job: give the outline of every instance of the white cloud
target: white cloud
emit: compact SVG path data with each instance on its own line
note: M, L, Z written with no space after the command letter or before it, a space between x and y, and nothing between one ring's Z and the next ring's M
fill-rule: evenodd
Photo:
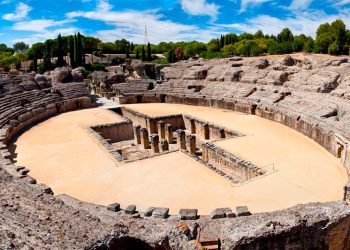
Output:
M100 39L108 41L113 41L119 38L126 38L134 42L141 43L144 41L144 27L147 25L149 35L149 39L152 43L163 41L197 40L206 41L219 35L218 31L220 28L216 27L212 27L204 30L195 25L188 25L175 22L169 20L165 20L163 15L159 14L159 10L143 11L135 11L131 10L125 11L112 11L111 7L107 1L99 1L99 2L95 11L79 11L67 13L67 17L70 18L83 17L88 19L101 21L114 26L114 29L97 31L95 35L99 37ZM104 2L104 6L110 6L107 8L101 8L101 2Z
M209 16L213 18L214 19L216 19L218 14L219 14L219 8L221 7L213 3L209 3L204 0L180 0L181 6L183 10L187 13L191 15L200 16Z
M241 5L240 12L244 12L248 7L249 6L253 6L253 7L261 4L267 2L272 1L270 0L242 0L241 3Z
M76 21L72 19L71 20L67 20L57 21L50 19L36 19L38 20L34 20L22 22L18 22L13 25L12 29L15 30L27 31L40 32L45 32L47 28L53 27L55 26L59 26L68 23Z
M52 39L57 37L60 34L64 36L67 35L71 35L78 32L79 31L78 29L73 27L68 27L70 28L63 28L59 29L51 30L50 31L46 30L40 33L36 33L25 38L12 40L12 43L15 43L19 41L22 41L30 45L37 42L44 41L48 39Z
M341 0L339 1L335 1L337 2L333 5L339 6L342 6L350 4L350 0Z
M301 34L301 33L315 37L318 26L323 23L328 22L332 22L340 17L347 25L350 25L350 14L349 10L344 10L344 12L339 14L329 15L322 11L303 11L298 12L287 18L283 19L278 18L267 15L259 15L253 18L247 19L240 23L236 23L230 24L219 25L220 27L229 29L233 29L237 31L244 32L254 33L258 30L262 30L265 34L278 34L283 28L288 27L291 29L294 34Z
M289 5L289 9L294 10L304 10L308 8L313 1L314 0L293 0L290 6Z
M33 9L31 7L24 3L21 2L16 5L16 8L14 13L3 14L3 19L10 21L16 21L21 20L27 17L28 13Z

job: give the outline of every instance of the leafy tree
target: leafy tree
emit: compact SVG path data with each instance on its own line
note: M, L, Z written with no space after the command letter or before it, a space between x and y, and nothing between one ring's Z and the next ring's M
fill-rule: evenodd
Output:
M24 43L25 42L18 42L13 45L13 49L17 52L23 53L27 51L29 49L29 45Z
M334 55L338 55L341 54L341 50L342 51L339 46L337 42L333 42L328 48L328 54Z
M30 60L31 59L32 59L35 53L37 58L38 59L42 59L46 48L44 43L38 42L40 43L37 43L33 44L29 50L28 49L27 54Z
M115 43L115 47L116 53L119 53L123 54L127 52L126 51L127 46L130 46L130 42L125 39L120 39L122 40L116 40Z
M290 43L287 42L283 43L281 43L275 42L271 44L268 49L268 53L273 55L282 54L287 54L292 52L293 51Z
M254 35L254 37L255 39L264 38L264 35L262 31L260 30L258 30Z
M305 51L311 53L314 49L314 41L312 37L308 37L306 42L304 48Z
M57 40L57 66L60 67L64 66L67 63L64 60L64 54L63 47L64 47L62 38L60 34L59 33Z
M332 23L331 26L331 30L334 35L336 44L336 47L334 44L333 47L331 50L334 52L337 45L338 49L338 54L340 54L344 51L343 50L346 40L346 27L343 21L339 19L338 19Z
M216 52L220 51L220 47L219 40L217 39L212 39L207 45L207 50L211 52Z
M277 36L277 41L280 43L288 42L292 42L294 38L293 35L292 31L288 28L284 28Z
M116 45L114 43L110 42L105 43L101 42L102 43L99 43L97 48L105 54L113 54L117 52ZM127 51L122 52L124 53Z
M328 48L335 40L335 38L333 34L334 33L328 32L324 33L320 33L319 35L317 35L315 42L315 51L317 52L324 53L328 53Z
M207 50L207 48L206 44L200 42L194 41L192 41L185 47L184 52L186 57L192 57L198 55L202 52Z
M234 45L235 49L235 53L238 55L247 56L257 56L263 53L263 51L259 46L254 40L243 40L239 42L238 42Z
M101 40L97 38L88 36L83 36L85 37L82 37L83 46L84 48L84 52L88 54L92 54L93 52L98 50L98 46L100 42L101 44Z
M0 44L0 52L7 52L8 48L6 44Z

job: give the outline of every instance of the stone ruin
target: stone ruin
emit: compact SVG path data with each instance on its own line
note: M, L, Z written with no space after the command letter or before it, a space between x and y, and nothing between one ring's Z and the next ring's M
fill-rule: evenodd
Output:
M350 183L344 187L344 201L302 204L284 210L251 215L247 207L215 209L210 215L198 215L196 208L185 208L180 210L178 215L170 215L167 208L151 207L146 211L138 211L134 204L122 209L117 202L106 207L79 201L65 195L54 196L50 188L35 181L24 166L15 166L12 161L12 154L7 146L13 139L26 129L56 114L93 105L78 70L74 71L60 68L48 75L0 76L0 205L0 249L70 249L74 248L97 249L202 249L207 248L238 249L350 249L350 209L346 202L350 199ZM350 92L349 75L350 63L349 58L293 55L268 58L243 58L237 57L215 60L191 60L163 66L141 63L137 61L129 62L122 67L115 67L106 72L96 72L88 84L90 91L122 103L176 103L216 107L255 115L281 123L313 139L339 159L349 173L350 166L349 129ZM220 140L235 136L244 136L212 124L182 115L160 118L146 117L148 124L144 123L145 117L123 108L122 114L126 119L123 123L101 125L90 128L103 144L123 160L123 155L112 146L127 140L159 155L175 144L192 156L202 149L202 159L214 164L219 158L221 162L236 162L246 173L239 178L254 178L256 167L242 162L211 144L210 140Z

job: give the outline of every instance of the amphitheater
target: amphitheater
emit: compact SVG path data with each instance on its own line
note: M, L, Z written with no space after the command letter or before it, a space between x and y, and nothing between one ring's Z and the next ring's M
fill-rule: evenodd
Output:
M110 67L104 72L95 72L87 79L83 79L80 69L58 68L46 75L27 74L16 76L6 75L0 76L0 222L0 249L291 249L350 249L350 210L348 203L350 196L350 183L348 179L350 168L350 74L350 58L315 55L294 54L253 58L234 57L216 60L191 59L168 65L158 65L132 60L121 66Z

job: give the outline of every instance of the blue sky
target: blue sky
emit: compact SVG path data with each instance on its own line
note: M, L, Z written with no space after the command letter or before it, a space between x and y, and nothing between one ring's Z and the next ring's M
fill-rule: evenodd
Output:
M222 34L230 32L240 33L247 32L253 33L260 29L265 33L276 34L285 27L290 27L295 34L303 33L307 35L315 36L315 31L320 23L331 22L338 18L342 18L345 23L350 27L350 0L228 0L78 0L0 0L0 43L11 45L17 41L24 41L30 44L55 37L60 33L63 35L72 34L79 31L85 35L90 35L98 37L104 41L113 41L117 39L125 38L136 43L142 43L144 39L144 27L147 25L150 42L192 40L207 41Z

